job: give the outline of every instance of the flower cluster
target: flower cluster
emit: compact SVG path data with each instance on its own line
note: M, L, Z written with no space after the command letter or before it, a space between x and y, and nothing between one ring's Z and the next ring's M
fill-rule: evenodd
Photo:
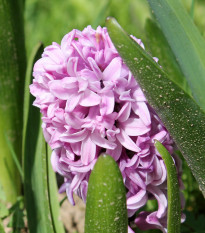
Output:
M53 169L64 177L64 183L60 189L61 193L66 190L69 201L74 205L73 194L74 192L85 201L87 192L89 175L99 155L104 152L112 156L119 165L127 191L127 201L128 217L133 216L135 212L145 205L148 199L157 199L159 209L152 213L141 212L134 222L142 229L158 228L166 232L167 199L166 194L166 170L163 160L154 147L154 139L158 140L173 154L173 141L157 115L149 105L138 84L129 70L122 60L110 39L106 28L99 27L95 30L89 26L82 31L74 30L64 36L60 45L55 43L45 48L42 58L35 63L33 74L34 78L33 83L30 87L30 91L36 98L34 105L40 108L43 122L42 126L45 139L53 150L51 160ZM143 47L142 41L135 38L133 39ZM175 159L179 171L180 169L180 161Z

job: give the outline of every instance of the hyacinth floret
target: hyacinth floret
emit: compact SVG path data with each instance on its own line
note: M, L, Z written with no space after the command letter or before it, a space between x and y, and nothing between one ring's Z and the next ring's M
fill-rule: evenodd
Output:
M151 108L137 82L128 68L122 60L110 39L106 28L99 27L95 30L90 25L81 32L75 29L63 37L61 44L53 43L44 50L42 57L35 64L33 71L33 82L30 86L31 93L36 97L34 105L39 108L42 114L42 126L45 139L53 151L51 161L54 171L58 173L64 177L64 184L60 187L60 192L66 191L69 201L74 205L73 192L86 201L86 197L89 177L96 161L101 153L106 153L112 156L119 165L127 192L127 201L128 217L132 216L151 199L156 199L158 203L158 209L153 212L140 212L135 220L138 227L142 229L158 228L166 233L167 201L166 168L160 155L154 147L154 139L159 140L173 156L180 176L181 169L180 160L173 153L174 143L166 129L153 109ZM135 41L144 49L142 41L132 36Z

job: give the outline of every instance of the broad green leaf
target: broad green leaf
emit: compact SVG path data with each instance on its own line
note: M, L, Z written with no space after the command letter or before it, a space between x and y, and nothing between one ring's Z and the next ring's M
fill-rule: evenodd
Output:
M114 18L108 18L107 22L108 31L113 43L121 56L137 80L143 91L149 103L155 110L170 133L185 158L197 181L204 196L205 196L205 144L204 146L205 138L205 114L192 98L168 78L166 74L152 58L152 57L143 50L135 41L130 38L120 26Z
M32 233L48 232L49 233L56 232L60 233L64 231L62 223L59 219L59 208L57 187L55 175L51 168L50 157L51 152L45 142L42 131L40 119L40 110L32 105L34 98L29 92L29 84L31 84L33 64L39 58L43 51L43 46L39 43L34 49L29 61L27 69L24 104L24 127L23 132L24 138L23 142L24 166L24 182L25 200L28 219L29 231Z
M46 144L43 137L42 132L40 125L40 114L38 109L36 109L32 105L29 115L27 131L25 142L24 168L24 184L25 202L27 213L28 220L29 232L34 233L55 233L53 222L50 205L49 195L48 180L47 159ZM37 116L39 117L37 120Z
M31 107L33 103L34 99L31 95L30 93L29 86L31 84L33 68L35 61L38 60L43 52L43 44L39 42L33 49L33 50L29 58L27 66L25 83L24 96L23 116L23 146L22 153L24 157L25 144L26 134L27 132L28 120L30 108L34 109ZM36 119L34 119L34 121L38 121L40 119L36 111ZM24 158L23 161L24 163Z
M156 57L159 59L159 63L162 67L163 70L168 74L170 79L177 84L182 88L188 93L191 95L191 92L186 79L183 74L170 47L163 33L156 23L152 20L151 19L147 19L145 26L147 44L148 44L149 49L154 57Z
M155 146L158 151L162 157L164 161L167 171L167 182L168 208L168 212L167 227L168 233L180 233L181 215L180 194L179 189L178 178L176 168L173 160L171 156L167 150L160 142L156 140L155 142Z
M191 8L190 11L190 15L193 21L194 17L194 10L195 0L192 0Z
M21 161L22 137L22 128L23 96L24 83L25 75L26 61L24 39L24 27L23 22L22 1L0 0L0 72L0 138L0 180L6 193L8 201L15 202L17 196L20 192L21 187L19 174L15 164L12 158L11 153L6 142L5 135L6 134L11 142L15 152L17 155L19 160Z
M98 159L90 176L89 180L87 198L86 206L85 223L85 233L120 233L118 232L125 233L128 231L128 221L126 203L126 193L125 188L123 182L121 173L117 164L111 156L105 155L101 155Z
M149 3L158 21L167 40L171 47L184 74L187 79L193 95L198 104L205 110L205 100L204 96L205 80L205 42L203 38L197 29L193 22L191 18L185 10L179 0L148 0Z

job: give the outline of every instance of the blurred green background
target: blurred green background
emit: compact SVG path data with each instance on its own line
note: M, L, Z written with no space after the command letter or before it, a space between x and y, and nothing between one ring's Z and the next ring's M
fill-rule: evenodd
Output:
M95 28L99 25L104 27L106 16L114 16L122 26L128 33L142 39L146 47L147 41L144 26L147 18L152 17L146 0L106 0L102 1L94 0L31 0L27 0L25 4L25 30L26 42L27 56L29 56L34 46L41 40L46 47L54 41L60 43L63 36L74 28L81 30L88 25L90 25ZM185 187L184 194L186 202L185 212L187 216L187 221L182 226L182 232L185 233L192 232L199 233L205 232L205 202L199 190L197 184L181 155L183 162L183 173L182 177ZM191 16L203 36L205 37L205 0L181 0L188 12ZM149 202L145 209L152 210L157 207L155 202ZM158 231L147 231L150 232L160 232ZM152 54L153 56L157 56L157 54Z
M27 54L29 54L38 41L42 41L45 45L49 45L54 41L60 43L63 36L74 28L81 30L89 24L95 28L99 25L104 26L106 17L111 16L115 17L120 24L130 33L140 38L145 42L144 24L146 20L150 15L150 13L147 1L143 0L106 0L102 1L94 0L40 0L27 0L25 7L25 26L26 40ZM205 36L205 0L195 0L194 9L194 20L200 31ZM190 14L191 14L192 0L181 0Z

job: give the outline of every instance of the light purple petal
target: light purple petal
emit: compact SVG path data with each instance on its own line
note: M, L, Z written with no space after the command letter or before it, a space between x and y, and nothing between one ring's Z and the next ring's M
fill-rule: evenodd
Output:
M128 120L120 124L123 128L126 134L130 136L137 136L142 135L150 131L150 127L144 125L143 121L139 118L140 119L136 118L129 118Z
M100 111L101 115L107 115L112 113L114 109L115 100L114 97L114 93L111 91L110 91L106 92L107 93L101 95L102 101L101 99L100 107Z
M132 103L128 102L126 103L125 103L119 112L117 118L118 121L123 122L127 120L129 118L131 109L131 104Z
M66 188L66 192L69 200L72 205L76 205L75 204L73 197L73 192L77 190L78 187L83 179L85 175L86 174L81 173L76 175L75 175L69 187Z
M143 206L144 206L147 201L148 197L147 196L146 190L141 189L138 193L132 196L127 199L127 208L130 209L134 209L136 210Z
M88 165L95 157L96 153L96 147L95 143L93 143L89 136L87 138L82 141L81 152L81 160L84 165Z
M84 129L80 131L72 134L68 134L66 133L62 134L62 136L60 138L61 141L65 142L74 143L79 142L83 140L87 137L88 133L89 132L85 129Z
M146 103L142 102L135 102L133 103L132 104L132 108L136 115L137 114L147 127L148 126L151 124L151 119L149 110Z
M70 112L72 112L79 103L82 97L82 93L79 94L78 93L70 95L69 99L66 101L66 104L65 111Z
M158 203L158 210L156 216L156 217L160 218L164 216L166 214L167 206L167 199L163 192L160 189L160 188L153 186L149 186L148 185L147 190L153 194L156 199Z
M145 183L138 173L130 172L126 172L128 177L138 186L144 190L146 189L146 187Z
M86 90L83 94L79 103L82 106L88 107L90 106L94 106L99 104L101 100L101 97L94 92L89 90Z
M110 80L116 80L120 77L122 62L120 57L116 57L118 58L114 58L111 62L106 68L103 73L103 80L107 81Z
M121 129L120 133L116 135L117 138L122 145L127 149L135 152L139 152L141 150L133 141L125 132L125 131Z
M113 142L111 142L106 139L101 137L98 133L94 132L95 133L92 133L90 137L91 137L91 139L96 145L101 147L103 148L110 149L114 149L116 148L116 144Z

